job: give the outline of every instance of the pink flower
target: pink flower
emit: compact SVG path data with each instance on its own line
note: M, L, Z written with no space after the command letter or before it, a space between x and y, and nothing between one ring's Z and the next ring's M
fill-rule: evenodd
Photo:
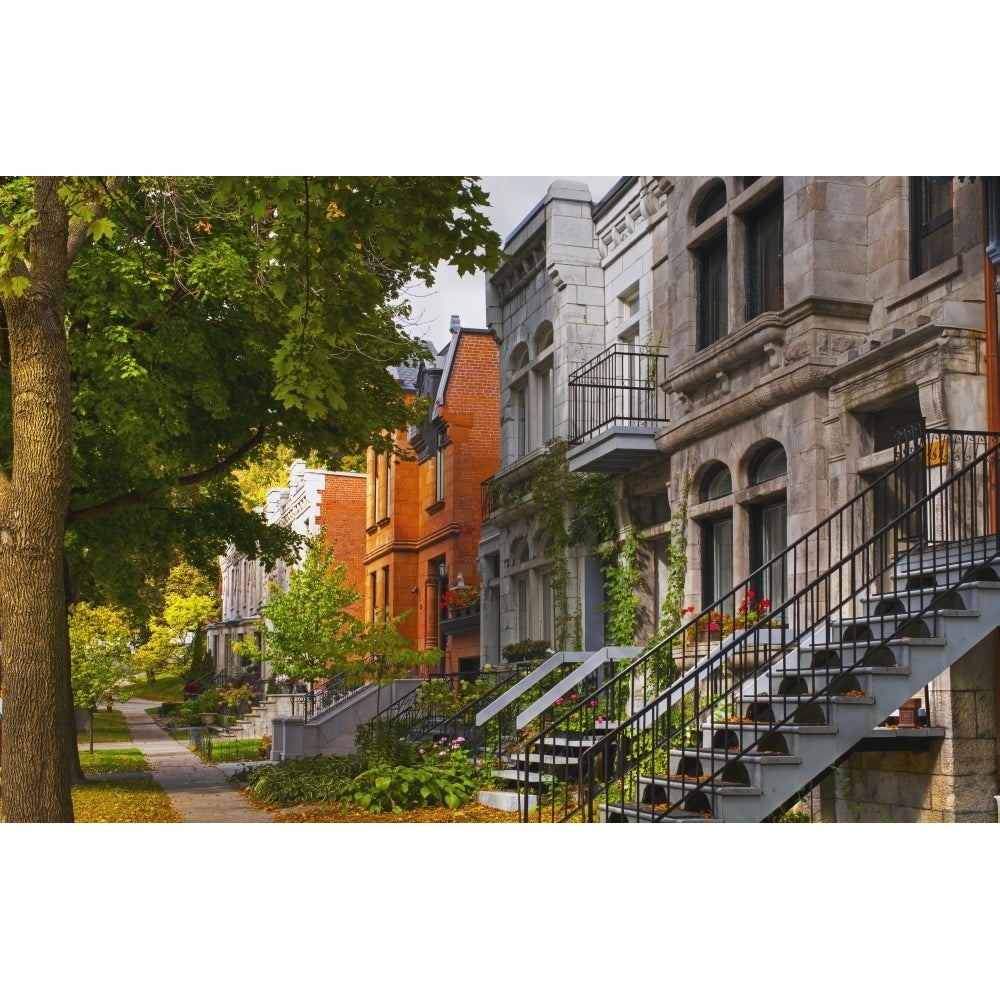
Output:
M589 707L597 707L598 702L594 699L593 699L589 701Z
M708 630L714 631L719 629L719 623L716 621L711 621L708 626Z
M559 706L563 703L563 699L562 697L558 697L555 701L555 705Z
M569 697L571 701L575 701L577 699L577 695L574 693L570 693Z
M596 720L597 724L601 724L606 720L604 720L603 716L598 716Z

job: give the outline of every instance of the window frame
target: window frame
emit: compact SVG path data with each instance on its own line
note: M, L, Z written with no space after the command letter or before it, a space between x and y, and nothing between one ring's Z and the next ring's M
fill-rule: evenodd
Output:
M950 259L954 254L954 188L952 178L910 177L910 277L915 278ZM946 183L949 193L949 208L931 216L930 194L933 187L943 191ZM941 238L946 232L947 247Z
M763 313L780 311L784 307L783 286L783 192L779 190L755 206L745 217L746 247L745 267L746 323ZM776 246L767 244L776 236Z
M697 340L699 349L705 349L729 336L728 243L728 227L724 225L711 237L695 248L697 291Z

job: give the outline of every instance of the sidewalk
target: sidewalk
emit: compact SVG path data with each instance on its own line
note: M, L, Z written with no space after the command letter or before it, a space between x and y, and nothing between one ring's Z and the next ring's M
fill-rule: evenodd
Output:
M248 802L227 780L227 775L241 765L209 765L204 763L187 747L166 734L145 710L159 703L133 699L117 706L124 715L133 739L132 745L144 754L152 770L152 776L168 795L182 822L197 823L272 823L272 815Z

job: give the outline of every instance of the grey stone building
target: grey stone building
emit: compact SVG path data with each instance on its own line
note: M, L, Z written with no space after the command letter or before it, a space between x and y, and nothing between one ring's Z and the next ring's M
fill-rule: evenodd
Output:
M506 243L512 258L488 283L489 322L501 347L502 464L493 488L517 492L550 438L566 438L570 470L611 475L619 530L639 529L644 549L639 643L648 638L659 620L664 596L671 514L683 496L687 501L685 604L702 608L743 581L754 580L759 592L777 605L808 578L810 566L758 575L768 561L893 464L893 428L920 421L928 429L987 429L987 301L996 316L987 245L995 238L996 179L903 177L718 177L626 177L597 205L582 187L558 181ZM828 820L879 815L906 821L980 821L997 817L996 666L991 637L951 666L930 687L925 707L939 736L911 753L856 752L812 795L812 808ZM550 569L536 511L517 504L495 509L483 529L483 578L491 589L496 639L483 650L487 661L498 659L503 644L531 636L554 641ZM581 546L569 552L567 602L578 614L585 649L603 644L602 578L596 559Z

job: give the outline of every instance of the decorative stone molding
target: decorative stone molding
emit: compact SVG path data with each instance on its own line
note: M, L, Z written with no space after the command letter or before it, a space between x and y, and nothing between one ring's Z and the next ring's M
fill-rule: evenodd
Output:
M707 349L700 351L692 361L669 373L663 387L679 394L692 395L694 391L714 380L717 385L721 376L726 376L750 362L766 357L771 368L776 356L780 359L785 337L785 325L776 321L775 314L770 314L770 321L757 327L751 326L741 334L729 337Z
M499 296L501 307L507 301L545 267L545 242L543 233L541 237L520 251L514 260L507 262L492 279L492 283Z
M944 394L944 384L939 374L934 377L917 381L917 385L921 411L928 428L943 428L948 426L947 407Z
M670 454L765 412L773 410L788 401L811 391L829 386L834 363L829 364L811 363L784 370L775 377L744 392L729 397L711 406L699 407L691 418L674 422L656 433L656 443L660 451ZM680 400L681 395L668 381L666 388L673 390Z
M647 218L651 218L666 207L668 196L674 188L673 182L667 177L640 177L640 188L644 212Z
M602 227L598 233L598 250L602 260L606 259L630 242L639 230L644 227L645 217L641 200L636 198L631 200L625 209L621 211Z

